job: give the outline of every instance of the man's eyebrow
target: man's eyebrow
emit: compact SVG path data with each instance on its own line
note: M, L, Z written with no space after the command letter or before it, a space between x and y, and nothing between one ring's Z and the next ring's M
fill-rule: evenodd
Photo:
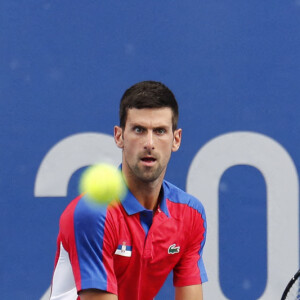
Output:
M130 123L130 126L133 127L139 127L146 128L146 126L142 125L143 124L132 122L134 123Z
M128 125L131 127L135 127L148 128L148 124L143 124L143 121L133 121L135 120L128 122ZM159 125L159 123L151 125L150 127L153 129L157 129L162 128L167 129L170 125L172 128L172 124L168 124L167 122L164 122L160 123Z
M159 124L161 125L154 126L152 127L151 125L151 129L155 130L160 129L167 129L169 126L166 124ZM140 127L144 129L145 129L149 128L145 125L143 125L139 123L132 123L131 122L130 127L134 128L132 127Z
M169 126L164 125L161 125L153 127L153 131L154 130L162 129L167 130Z

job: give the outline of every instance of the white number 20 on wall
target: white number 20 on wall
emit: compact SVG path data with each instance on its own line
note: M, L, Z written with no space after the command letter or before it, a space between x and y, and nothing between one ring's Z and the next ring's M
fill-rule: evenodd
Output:
M266 289L259 299L268 300L278 299L284 289L287 279L299 267L299 190L298 175L293 161L285 149L276 141L264 135L252 132L232 132L214 138L202 147L195 156L189 169L187 180L187 191L201 200L205 207L209 226L209 232L205 249L205 259L209 280L204 286L204 299L228 299L223 293L220 287L219 276L219 238L218 201L219 185L222 174L229 168L236 165L248 165L257 168L262 174L266 182L267 194L267 271L268 277ZM112 136L100 133L81 133L65 138L54 146L47 154L41 164L37 174L34 191L35 197L60 197L67 196L68 183L73 173L80 168L97 162L102 161L118 165L121 160L120 150L116 147ZM50 288L40 299L45 300L49 298Z

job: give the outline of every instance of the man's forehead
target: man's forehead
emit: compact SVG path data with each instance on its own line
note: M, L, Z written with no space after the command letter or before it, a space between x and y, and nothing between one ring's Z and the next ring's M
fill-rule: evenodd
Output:
M127 116L127 121L125 121L129 124L138 124L142 125L144 124L146 125L150 123L154 126L172 126L172 112L171 108L167 107L163 107L165 108L146 108L138 109L134 108L128 109Z

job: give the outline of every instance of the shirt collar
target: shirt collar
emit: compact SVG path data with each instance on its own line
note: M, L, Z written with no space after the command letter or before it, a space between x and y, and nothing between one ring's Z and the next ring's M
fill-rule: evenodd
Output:
M122 205L128 215L132 215L143 211L147 211L147 209L143 207L130 191L129 189L127 193L127 194L123 200ZM169 212L167 206L167 200L169 191L169 187L165 181L163 181L162 188L163 191L162 196L161 202L159 206L159 209L163 212L169 217Z
M167 183L164 179L162 186L162 198L159 207L160 210L165 213L167 217L170 217L167 205L167 200L169 197L169 188Z

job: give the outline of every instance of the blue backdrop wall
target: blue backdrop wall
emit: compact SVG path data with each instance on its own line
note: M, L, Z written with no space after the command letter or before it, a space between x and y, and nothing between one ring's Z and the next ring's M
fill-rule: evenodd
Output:
M298 190L300 111L300 0L272 1L226 1L222 0L200 1L115 1L111 3L100 1L20 1L2 0L0 4L0 234L0 293L3 299L45 299L52 275L59 217L70 200L76 196L78 179L84 163L75 165L64 174L65 161L63 156L52 156L50 175L67 181L67 192L57 192L48 179L38 181L40 168L56 146L88 136L100 141L104 135L112 136L114 124L118 124L118 106L120 98L126 88L139 81L148 79L162 81L174 91L180 106L180 125L183 129L183 143L179 152L175 153L168 168L167 179L200 198L207 210L208 222L207 247L204 254L209 280L204 286L205 299L279 299L283 287L299 266L299 223ZM171 275L156 299L172 299L174 294ZM72 155L74 143L62 148L65 156ZM118 160L100 151L99 158Z

